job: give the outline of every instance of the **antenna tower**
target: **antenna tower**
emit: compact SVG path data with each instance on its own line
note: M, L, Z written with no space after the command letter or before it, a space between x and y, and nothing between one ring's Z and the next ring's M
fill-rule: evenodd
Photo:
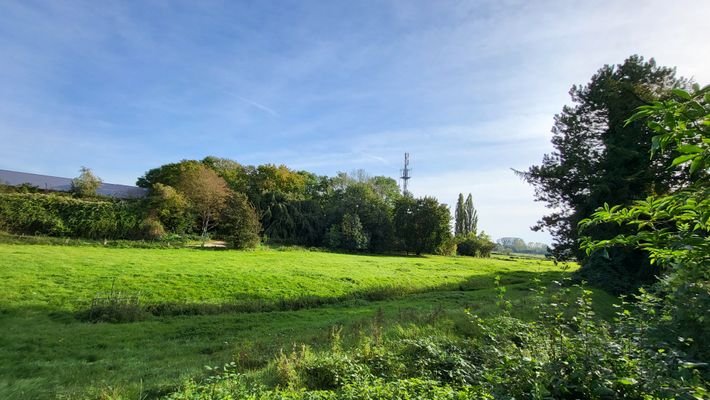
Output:
M409 153L405 153L404 156L404 167L405 168L401 169L401 174L400 179L402 180L402 184L403 194L408 194L408 181L411 177L410 174L411 170L409 167Z

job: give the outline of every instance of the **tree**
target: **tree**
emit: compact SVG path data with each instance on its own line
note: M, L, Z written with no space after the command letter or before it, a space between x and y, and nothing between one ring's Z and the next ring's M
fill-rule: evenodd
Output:
M649 196L628 206L605 204L578 225L585 235L597 226L611 225L630 227L629 231L601 241L590 236L583 237L583 247L589 254L603 252L611 259L614 255L610 250L618 248L634 248L649 254L651 262L662 267L663 278L650 291L643 291L637 299L642 304L639 308L651 323L654 333L670 343L682 334L681 341L688 344L687 352L701 360L707 360L710 355L710 319L706 318L710 305L710 195L710 85L702 89L696 86L692 92L677 89L673 91L673 98L643 106L626 122L630 124L643 119L654 134L650 151L653 157L669 159L670 168L690 175L688 184L676 186L670 193Z
M207 156L200 162L215 171L221 177L226 181L231 190L247 194L249 185L249 175L253 168L253 167L244 166L234 160L212 156Z
M365 231L370 237L368 251L379 252L384 251L392 248L393 235L392 220L392 208L374 191L373 187L366 183L353 182L343 189L337 189L328 199L325 210L328 220L327 226L338 224L342 221L345 214L350 213L357 213Z
M159 183L157 183L152 186L148 200L149 213L154 217L158 219L163 226L171 232L182 233L189 229L192 222L192 217L190 214L190 205L187 199L173 187Z
M455 213L455 228L454 232L457 237L464 237L470 234L476 234L477 230L478 218L477 212L473 205L472 195L469 193L465 201L462 193L460 193L457 201Z
M72 180L71 189L73 193L81 197L89 197L96 196L98 188L102 185L102 180L94 174L89 168L82 166L80 169L80 175Z
M239 249L256 247L260 241L260 237L261 225L255 208L250 204L246 195L238 192L231 192L228 197L220 219L220 223L219 230L232 247Z
M186 172L194 170L204 166L201 162L194 160L183 160L177 163L173 163L165 164L157 168L152 169L148 171L142 176L138 178L136 185L148 189L157 183L177 187L183 178L183 176Z
M466 212L464 206L464 197L462 193L459 193L456 205L455 212L455 223L454 234L458 237L466 235L464 231Z
M393 222L396 236L407 253L412 252L418 255L425 253L433 253L442 243L450 238L451 234L450 222L451 218L448 206L441 204L434 197L427 197L415 199L410 196L404 196L396 202Z
M674 69L656 66L653 59L646 62L640 56L632 56L619 66L606 65L597 72L586 86L573 86L569 93L576 105L564 107L555 117L552 143L555 149L552 154L546 154L541 165L533 166L519 175L535 188L536 200L545 202L556 211L545 217L533 228L549 230L555 240L554 254L560 258L578 256L582 259L585 253L579 250L576 223L588 215L605 201L627 204L650 193L666 192L677 175L663 170L662 163L648 159L647 154L651 146L652 133L644 124L635 122L627 125L623 122L631 116L636 108L664 96L672 88L684 84L684 80L675 78Z
M180 180L177 186L178 190L189 200L191 209L198 218L199 224L199 230L204 241L207 236L208 231L216 226L219 221L220 214L224 209L228 197L230 192L225 181L214 171L200 164L182 173Z
M653 59L646 61L640 56L632 56L619 65L607 65L601 68L586 86L573 86L570 92L574 105L564 107L561 113L555 116L552 141L554 152L544 155L542 164L530 167L527 171L517 173L535 188L535 200L544 202L554 211L544 217L534 226L534 230L548 230L554 238L552 253L558 259L576 258L583 261L583 270L592 273L586 278L596 283L633 281L638 282L653 278L655 270L643 267L649 265L642 252L622 250L625 254L616 258L612 265L605 258L592 254L592 258L579 248L577 224L605 202L627 205L651 194L667 193L670 189L686 180L684 174L668 170L665 166L666 156L652 160L647 156L654 134L646 125L637 121L625 124L636 108L667 96L672 88L687 85L685 80L676 78L674 69L657 66ZM623 231L624 227L606 225L593 228L587 233L597 239L609 238Z
M472 195L469 193L466 199L464 206L463 232L465 235L472 234L477 234L478 215L473 205Z
M346 249L353 251L367 250L369 239L363 230L363 226L357 213L346 213L343 217L340 227L340 246Z

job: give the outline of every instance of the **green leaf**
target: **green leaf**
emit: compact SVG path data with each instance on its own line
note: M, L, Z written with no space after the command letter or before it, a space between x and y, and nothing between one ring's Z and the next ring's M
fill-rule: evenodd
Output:
M678 157L675 158L672 162L672 166L676 166L682 164L691 160L697 157L698 156L694 154L691 154L687 155L682 155Z
M617 381L623 385L635 385L637 382L637 380L633 378L627 377L617 380Z
M686 144L687 145L682 145L678 147L678 151L683 154L694 154L703 152L702 148L696 145Z
M704 164L704 160L700 157L696 157L691 164L690 169L690 174L692 175Z
M691 100L691 95L687 92L681 89L673 89L672 92L674 95L685 100Z

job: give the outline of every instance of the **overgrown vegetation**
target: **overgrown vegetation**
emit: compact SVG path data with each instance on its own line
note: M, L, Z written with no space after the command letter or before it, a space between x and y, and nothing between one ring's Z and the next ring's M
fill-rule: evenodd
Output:
M97 239L135 239L150 238L150 232L142 224L142 209L139 203L131 201L87 200L52 194L28 193L1 193L0 198L0 230L27 235L45 234L49 235Z
M533 301L538 314L532 321L510 316L511 303L504 297L505 287L499 286L499 314L486 318L468 313L468 326L461 332L436 322L422 325L402 325L383 334L377 313L367 334L360 334L356 345L343 350L339 330L332 330L330 350L315 351L304 345L280 354L262 371L248 371L230 363L200 383L189 381L168 399L220 399L243 398L278 399L356 399L369 398L386 399L419 398L435 399L502 398L543 399L547 398L622 399L649 399L704 398L707 394L707 374L703 375L696 364L688 363L678 349L645 342L646 334L634 328L640 323L623 304L613 325L599 320L592 309L591 291L583 287L553 287L551 293L541 287Z

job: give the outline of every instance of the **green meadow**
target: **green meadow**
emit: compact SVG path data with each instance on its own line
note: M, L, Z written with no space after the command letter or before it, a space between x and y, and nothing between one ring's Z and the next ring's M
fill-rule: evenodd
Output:
M155 398L173 391L183 380L205 375L205 365L215 366L235 361L245 370L263 367L281 350L305 343L316 348L326 343L333 326L343 327L345 338L354 338L376 315L388 326L413 323L421 324L447 314L447 320L465 330L464 309L483 315L495 310L496 294L493 281L497 275L507 290L506 297L513 302L513 313L524 317L530 309L531 288L565 278L572 271L541 259L501 256L488 259L432 256L420 257L353 255L294 249L261 249L253 251L229 251L194 249L145 249L38 245L0 244L0 398ZM130 322L93 322L85 318L96 298L137 298L140 315ZM612 297L596 293L602 311L608 310Z

